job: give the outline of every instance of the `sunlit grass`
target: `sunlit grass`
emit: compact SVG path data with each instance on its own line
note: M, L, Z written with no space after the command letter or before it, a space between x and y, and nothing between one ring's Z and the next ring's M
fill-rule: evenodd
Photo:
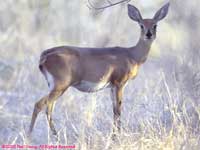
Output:
M52 145L76 145L76 149L87 149L140 150L175 150L179 149L192 150L198 150L200 145L199 128L199 107L195 105L193 101L187 97L183 97L177 83L172 86L168 83L164 72L161 70L155 75L159 75L160 80L154 81L151 79L145 81L146 86L141 86L137 88L138 83L140 79L129 83L125 89L122 113L122 133L117 135L117 139L113 142L112 137L112 124L113 118L111 101L109 97L109 89L91 94L82 93L72 88L67 91L62 98L59 99L54 112L53 116L59 136L58 142L49 129L44 111L38 117L34 131L30 137L27 136L28 126L29 126L34 104L38 99L48 91L46 84L42 76L36 79L42 82L41 84L33 85L35 77L31 74L38 74L31 71L27 73L26 69L22 68L23 74L27 74L26 78L18 74L19 83L21 88L17 83L13 90L13 94L4 95L8 99L0 111L1 115L1 132L0 132L2 139L0 144L7 144L36 145L45 144ZM33 78L33 83L27 81L29 77ZM19 90L19 95L14 94ZM154 89L149 89L150 86ZM21 91L18 89L24 89ZM43 91L40 89L46 89Z
M45 110L39 115L32 135L28 136L28 130L34 105L40 98L48 93L48 88L46 83L38 68L38 62L40 53L45 49L55 46L66 45L106 47L107 46L132 46L137 41L140 32L137 24L129 20L127 13L126 6L113 8L112 11L107 10L97 14L88 9L85 2L80 0L74 1L23 0L19 1L10 0L6 1L1 1L0 26L1 33L0 40L1 59L0 72L0 145L5 144L36 145L44 144L51 145L75 145L76 149L87 150L159 150L200 150L200 117L199 94L199 76L195 76L195 81L192 80L195 72L198 72L198 64L193 64L186 56L191 53L186 53L187 51L194 52L192 48L199 52L199 47L194 47L190 42L199 37L195 25L198 27L197 18L194 19L194 26L190 20L190 15L195 18L198 6L193 10L197 1L193 3L188 1L179 6L179 2L171 2L171 9L168 18L158 25L158 29L157 38L152 48L150 55L154 60L149 60L141 67L137 78L126 86L123 98L121 119L122 123L122 129L121 134L118 134L115 141L112 140L113 116L112 107L112 103L110 98L109 89L92 94L82 93L70 87L59 100L56 105L53 117L58 133L58 141L52 134L48 126L46 119ZM159 4L164 3L159 0L150 2L143 4L145 0L132 3L148 14L154 12L153 8L157 9ZM193 92L196 92L196 97L189 95ZM187 14L188 18L184 18L183 14ZM189 13L186 9L195 11ZM198 88L193 90L194 85ZM183 5L187 7L182 10ZM177 19L174 22L173 16ZM192 37L191 33L196 33ZM197 52L194 54L198 58ZM165 56L166 53L171 56ZM191 89L189 84L192 84Z

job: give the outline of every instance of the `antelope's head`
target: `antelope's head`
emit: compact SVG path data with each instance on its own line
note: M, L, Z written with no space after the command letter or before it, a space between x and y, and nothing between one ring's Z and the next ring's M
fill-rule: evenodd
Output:
M168 13L169 3L168 3L163 6L163 7L158 10L152 19L143 19L140 13L140 12L135 6L128 4L128 14L131 19L139 23L139 24L141 28L141 39L147 41L153 41L156 37L156 35L157 23L165 17L166 17L167 13Z

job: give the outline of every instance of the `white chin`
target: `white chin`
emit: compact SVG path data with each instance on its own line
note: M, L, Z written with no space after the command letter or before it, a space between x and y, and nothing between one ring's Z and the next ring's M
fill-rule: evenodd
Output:
M152 38L144 38L145 41L152 41L154 39Z

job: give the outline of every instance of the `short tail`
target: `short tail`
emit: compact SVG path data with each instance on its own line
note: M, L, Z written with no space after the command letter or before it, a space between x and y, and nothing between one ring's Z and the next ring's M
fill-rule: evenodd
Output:
M45 54L44 56L44 52L43 52L40 57L39 64L39 68L42 73L45 73L43 65L45 63L46 59Z
M42 64L39 64L39 68L42 73L44 71L43 68Z
M41 72L44 76L47 82L49 88L50 85L48 81L46 76L46 72L44 66L43 67L44 63L43 65L44 61L42 62L41 63L41 58L40 61L39 68Z

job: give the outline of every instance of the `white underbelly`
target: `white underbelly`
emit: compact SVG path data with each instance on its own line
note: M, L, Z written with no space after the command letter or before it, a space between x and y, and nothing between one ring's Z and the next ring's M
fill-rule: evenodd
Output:
M93 92L101 90L105 88L107 88L111 86L110 82L98 82L98 83L86 81L82 80L84 81L82 81L79 83L72 86L76 88L79 90L85 92Z

